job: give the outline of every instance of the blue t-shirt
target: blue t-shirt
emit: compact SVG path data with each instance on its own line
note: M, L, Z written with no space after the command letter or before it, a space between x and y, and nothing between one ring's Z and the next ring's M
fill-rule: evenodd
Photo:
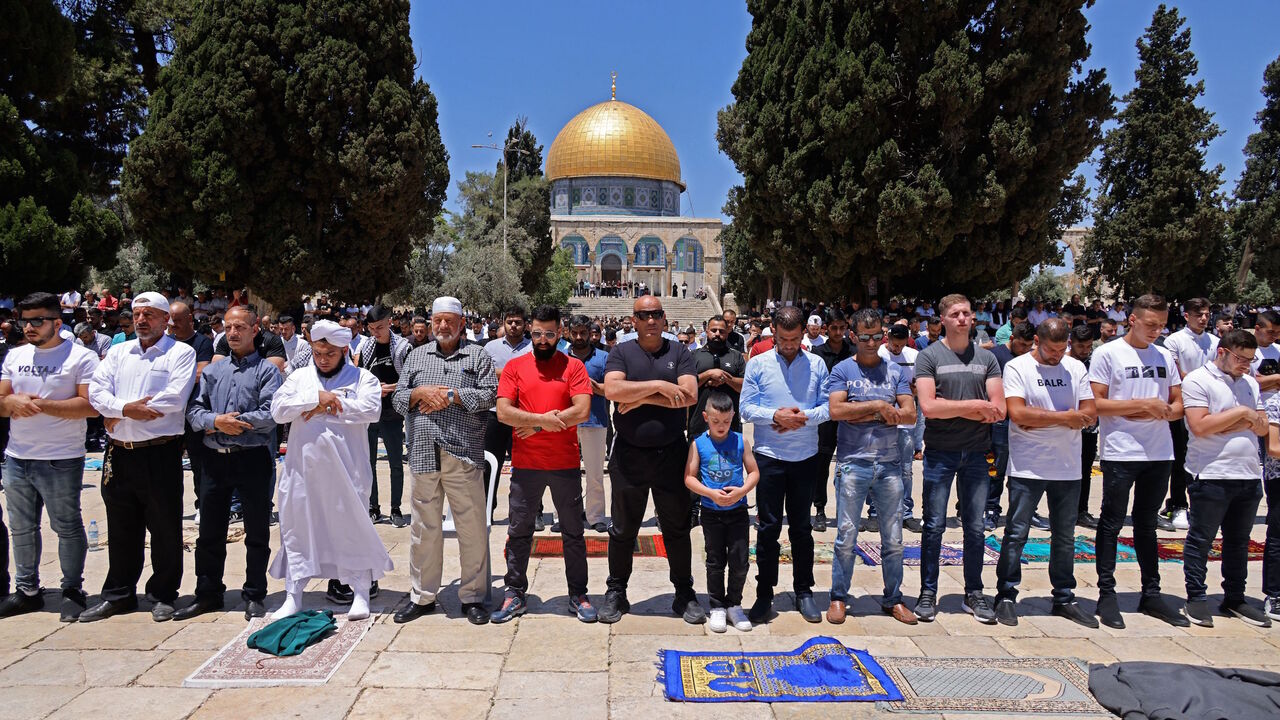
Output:
M717 442L711 438L708 431L699 435L695 441L700 459L700 479L703 485L710 489L716 490L727 487L742 487L744 483L743 474L743 465L744 444L741 433L731 431L723 441ZM706 510L725 511L748 506L745 496L732 506L720 506L709 498L700 496L701 507Z
M584 359L573 354L571 348L564 353L583 362L590 379L598 383L604 383L605 368L608 358L608 352L593 347L591 355ZM578 426L595 428L606 427L608 423L609 401L603 396L593 393L591 397L591 406L589 418Z
M850 357L837 364L832 370L827 380L826 389L828 394L840 391L847 391L847 401L862 402L881 400L897 407L896 395L911 395L910 383L899 364L882 360L874 367L863 367L857 363L856 357ZM840 421L837 436L837 456L840 461L857 460L888 462L900 461L898 445L898 427L893 424L886 424L878 419L860 422Z

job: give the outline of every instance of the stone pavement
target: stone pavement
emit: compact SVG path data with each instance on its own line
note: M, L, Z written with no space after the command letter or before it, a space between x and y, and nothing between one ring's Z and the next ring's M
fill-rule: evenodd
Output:
M585 718L827 718L837 709L821 704L677 704L664 702L655 665L659 649L773 651L790 650L816 634L829 634L880 656L1070 656L1093 662L1156 660L1280 670L1280 627L1259 630L1234 619L1219 618L1214 629L1178 629L1127 611L1127 630L1090 630L1050 615L1046 565L1025 566L1018 627L983 626L961 612L962 568L944 566L940 583L941 611L936 622L909 627L879 613L880 568L857 567L849 619L841 626L805 623L793 609L791 592L779 592L777 619L748 633L715 634L669 615L672 594L664 558L637 558L629 593L634 612L615 625L582 625L568 615L561 558L531 560L530 614L506 625L471 626L461 616L457 595L457 541L446 539L444 611L400 627L384 614L326 687L205 690L180 687L184 679L244 627L238 588L243 578L243 545L229 545L227 610L186 622L153 623L147 610L89 625L59 623L55 593L45 611L0 621L0 719L108 717L185 718L396 718L433 717L490 719ZM409 529L377 527L398 568L383 580L374 607L390 611L406 594ZM490 537L496 597L500 594L506 506L504 499ZM1117 573L1125 611L1135 609L1139 579L1137 563L1121 563ZM85 472L84 518L105 524L96 471ZM42 583L57 589L56 539L45 525ZM106 573L106 552L89 553L85 589L96 594ZM1093 565L1077 564L1078 593L1090 609L1097 594ZM602 600L607 567L605 558L590 558L592 599ZM1182 596L1181 564L1161 564L1164 590ZM874 704L850 703L837 708L842 717L876 716ZM816 565L817 600L825 609L830 565ZM190 601L194 582L194 557L188 552L180 606ZM694 532L695 586L705 590L700 533ZM1261 563L1250 563L1249 592L1255 602L1260 596ZM323 606L324 581L313 581L307 596L308 607ZM909 599L918 592L919 572L907 567L903 591ZM283 583L272 581L268 609L282 602ZM1210 589L1218 590L1221 563L1209 563ZM389 497L386 461L379 468L380 495ZM1101 482L1094 481L1091 507L1098 512ZM782 566L780 591L790 587L789 566ZM995 583L994 566L983 573L990 594ZM960 541L960 530L952 527L945 540ZM754 595L754 572L745 591L749 602ZM918 504L920 463L916 464L915 490ZM1260 524L1252 535L1261 541L1265 532ZM188 478L187 507L193 506ZM835 540L830 529L820 539Z

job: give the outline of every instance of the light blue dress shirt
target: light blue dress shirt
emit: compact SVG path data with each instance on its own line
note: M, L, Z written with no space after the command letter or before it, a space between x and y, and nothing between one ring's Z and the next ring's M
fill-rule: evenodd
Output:
M824 360L802 349L789 364L774 348L752 359L747 363L740 401L740 410L743 421L755 424L753 451L781 461L802 461L816 454L818 446L818 426L829 419L828 394L825 388L828 373ZM798 407L809 419L802 428L785 432L778 432L772 428L774 412L783 407Z

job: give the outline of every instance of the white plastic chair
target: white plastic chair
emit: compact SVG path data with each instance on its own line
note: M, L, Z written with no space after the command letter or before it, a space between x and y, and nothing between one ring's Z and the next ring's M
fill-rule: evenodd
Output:
M484 457L490 468L490 476L488 480L486 498L486 504L483 510L486 518L486 528L490 528L492 524L492 514L489 509L493 507L496 491L497 481L501 471L501 465L493 454L486 451ZM445 504L445 513L442 525L443 532L452 532L456 530L454 521L446 497Z

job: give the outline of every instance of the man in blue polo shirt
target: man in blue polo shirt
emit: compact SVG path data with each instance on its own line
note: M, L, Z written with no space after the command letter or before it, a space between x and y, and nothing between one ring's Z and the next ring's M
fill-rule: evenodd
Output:
M592 529L600 534L607 531L603 477L609 404L604 395L604 377L608 354L594 346L591 341L591 321L586 315L575 315L569 319L569 331L570 347L567 354L582 361L586 368L593 390L589 419L577 426L577 431L585 472L584 498L587 520Z

